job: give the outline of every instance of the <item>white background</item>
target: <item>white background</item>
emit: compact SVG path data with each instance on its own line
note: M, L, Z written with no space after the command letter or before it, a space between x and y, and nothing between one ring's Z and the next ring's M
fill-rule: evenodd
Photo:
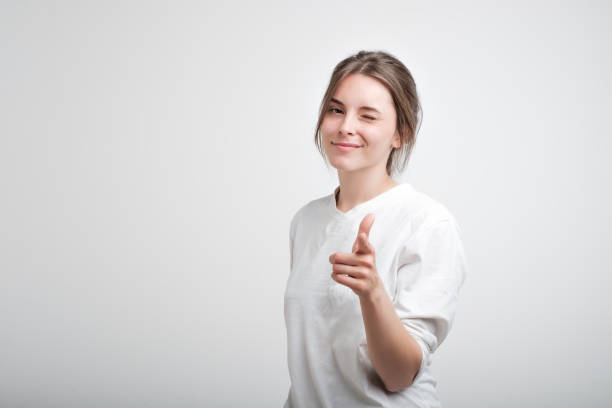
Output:
M450 407L603 407L612 396L609 374L612 312L610 307L612 183L610 113L612 98L612 7L609 2L437 2L395 1L275 2L2 2L0 8L0 407L281 407L289 388L282 298L288 273L288 234L290 217L306 202L331 193L337 184L335 169L327 170L312 140L319 104L335 63L362 49L388 51L403 61L413 74L422 100L424 119L408 169L401 178L446 205L459 221L470 266L452 331L434 355L432 366L443 405Z

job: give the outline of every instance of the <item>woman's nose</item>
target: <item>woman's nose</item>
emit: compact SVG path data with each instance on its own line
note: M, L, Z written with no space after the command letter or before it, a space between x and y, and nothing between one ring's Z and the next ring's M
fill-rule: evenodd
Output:
M343 120L340 128L343 134L354 134L354 130L353 115L347 113L347 114L344 115L344 120Z

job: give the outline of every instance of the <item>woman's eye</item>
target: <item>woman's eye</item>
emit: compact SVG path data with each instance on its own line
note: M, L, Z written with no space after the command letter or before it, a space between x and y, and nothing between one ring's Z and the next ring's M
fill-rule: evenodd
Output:
M328 110L329 112L338 113L342 113L342 110L341 110L337 108L333 107ZM370 116L364 115L362 117L369 120L375 120L376 118Z

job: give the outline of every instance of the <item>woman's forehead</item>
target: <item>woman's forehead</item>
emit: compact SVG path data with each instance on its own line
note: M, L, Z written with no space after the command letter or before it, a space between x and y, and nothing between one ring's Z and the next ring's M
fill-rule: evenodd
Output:
M385 86L376 79L371 77L359 74L354 74L348 76L341 81L335 91L332 98L340 104L347 106L353 106L358 108L365 107L371 107L381 111L392 105L391 95Z

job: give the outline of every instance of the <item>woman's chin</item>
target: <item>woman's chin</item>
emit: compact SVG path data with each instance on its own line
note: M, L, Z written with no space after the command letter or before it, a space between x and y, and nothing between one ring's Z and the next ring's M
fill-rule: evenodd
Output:
M350 163L346 161L342 160L330 160L330 162L331 166L340 171L353 171L358 169L358 165L356 167L354 163Z

